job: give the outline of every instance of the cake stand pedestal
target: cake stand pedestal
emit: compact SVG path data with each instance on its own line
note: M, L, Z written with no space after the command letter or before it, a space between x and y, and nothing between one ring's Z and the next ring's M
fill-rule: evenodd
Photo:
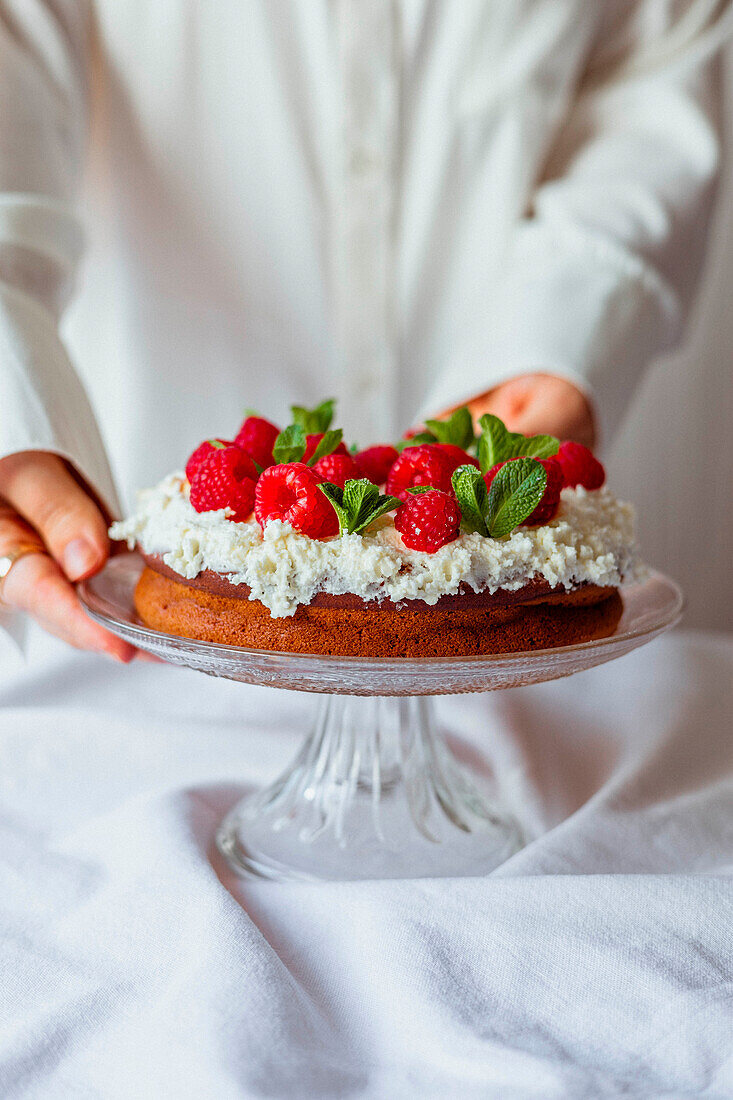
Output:
M228 814L217 833L218 846L236 871L277 880L356 879L482 875L490 871L523 846L520 828L503 806L492 778L458 761L435 721L431 696L506 688L564 677L616 658L647 642L679 621L683 600L678 586L658 573L623 590L624 612L615 633L607 638L541 651L460 658L374 659L281 653L222 645L168 635L142 626L134 612L133 591L143 563L136 553L112 558L101 573L78 585L88 615L129 642L161 658L214 675L250 683L323 694L312 729L294 762L272 785L244 799Z
M470 780L435 727L432 698L331 696L322 697L313 729L292 766L270 787L244 800L227 816L217 835L219 848L239 870L277 878L331 879L444 876L486 873L523 846L519 828L488 794Z

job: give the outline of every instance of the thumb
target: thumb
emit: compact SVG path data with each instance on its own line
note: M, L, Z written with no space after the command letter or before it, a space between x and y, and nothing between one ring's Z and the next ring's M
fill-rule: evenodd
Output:
M110 555L106 521L98 506L71 474L62 460L53 454L27 452L3 461L1 487L3 495L15 510L29 522L41 536L50 554L58 562L69 581L77 581L99 570Z

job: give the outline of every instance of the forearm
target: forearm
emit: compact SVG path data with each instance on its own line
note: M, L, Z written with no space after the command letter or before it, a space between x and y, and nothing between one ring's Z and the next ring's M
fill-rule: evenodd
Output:
M713 3L705 6L712 19L695 24L683 15L693 9L692 3L622 5L608 0L583 82L561 127L527 213L510 232L498 293L487 304L479 339L467 339L428 398L428 409L461 402L510 378L542 371L565 379L596 400L606 438L618 424L644 366L680 340L701 267L720 158L716 50L730 29L731 16L714 20ZM655 27L642 20L654 13Z
M25 450L51 450L69 459L113 509L116 505L114 486L91 406L58 334L59 317L72 291L82 251L83 235L76 209L76 199L83 166L88 116L87 51L89 31L88 6L85 0L25 0L7 13L0 9L0 219L0 383L3 399L0 405L0 457Z
M72 291L82 250L82 231L76 211L76 199L83 163L87 124L87 69L88 13L86 0L20 0L0 6L0 330L0 558L5 558L5 574L0 581L0 625L8 626L12 609L26 610L48 629L74 644L100 649L127 660L133 652L86 619L70 583L102 566L108 552L104 507L116 511L116 495L104 448L88 398L59 337L59 316Z

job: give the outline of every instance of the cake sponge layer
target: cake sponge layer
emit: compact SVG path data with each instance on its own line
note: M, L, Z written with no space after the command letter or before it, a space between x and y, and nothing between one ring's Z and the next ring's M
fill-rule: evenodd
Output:
M146 564L135 590L135 606L144 625L171 634L218 643L275 651L370 657L444 657L528 651L584 642L613 634L624 608L617 588L583 585L570 592L564 589L540 591L530 585L526 591L448 596L450 607L416 601L362 600L355 596L322 594L287 618L273 618L268 608L258 600L245 598L241 590L234 596L204 578L192 583L175 578Z

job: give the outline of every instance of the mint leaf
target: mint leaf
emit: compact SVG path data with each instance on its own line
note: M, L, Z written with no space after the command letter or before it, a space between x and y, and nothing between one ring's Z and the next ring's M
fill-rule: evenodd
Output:
M417 495L425 493L430 492L436 491L434 486L430 485L424 485L422 486L416 486L408 488L407 491L412 495Z
M543 466L533 458L520 458L515 461L507 462L496 474L489 489L486 517L488 533L491 537L500 538L508 534L529 517L541 500L545 490L547 481L547 474Z
M461 406L445 420L430 419L425 421L426 426L438 442L453 444L465 450L474 444L473 421L468 407Z
M506 460L511 454L511 435L501 420L493 414L486 414L480 418L479 424L482 430L478 448L478 457L481 471L483 475L497 463Z
M435 435L429 431L425 431L416 434L408 439L403 439L394 444L399 453L408 448L428 443L434 443L437 441Z
M335 399L327 399L314 408L310 409L296 405L290 406L293 423L302 427L306 435L326 432L330 426L334 413Z
M330 501L337 515L339 522L340 536L348 531L348 516L346 511L343 506L343 490L338 486L329 482L321 482L318 487Z
M306 442L306 434L302 426L297 424L292 424L283 430L278 436L273 447L273 456L277 464L301 461L305 452Z
M367 479L349 479L343 490L331 483L325 482L318 485L332 504L338 517L341 535L348 533L361 533L373 522L388 511L399 506L402 502L394 497L380 494L378 487Z
M344 507L350 514L349 530L354 533L361 533L377 519L387 512L401 505L401 501L394 496L380 494L378 487L367 479L351 479L346 482L344 493Z
M549 435L537 435L529 437L518 434L512 434L512 452L510 457L518 457L522 456L546 459L558 453L560 442L556 437Z
M312 466L319 459L333 453L341 441L343 433L340 428L335 430L329 430L324 433L312 456L308 461L308 465Z
M452 482L454 490L462 515L462 526L469 532L477 532L485 537L489 534L486 521L486 515L488 504L488 494L485 483L481 474L474 466L467 464L457 468L452 475Z
M351 519L350 530L355 530L373 509L379 498L379 488L367 479L349 479L345 484L343 497L344 501L344 507L347 511Z
M378 501L369 514L354 530L357 533L362 533L373 523L383 515L392 510L400 506L403 502L398 498L387 495L380 495Z
M548 458L557 453L559 448L559 440L550 435L525 436L520 433L511 433L499 418L491 414L485 414L479 421L482 431L478 448L478 457L482 473L486 473L494 465L512 458L521 457Z

